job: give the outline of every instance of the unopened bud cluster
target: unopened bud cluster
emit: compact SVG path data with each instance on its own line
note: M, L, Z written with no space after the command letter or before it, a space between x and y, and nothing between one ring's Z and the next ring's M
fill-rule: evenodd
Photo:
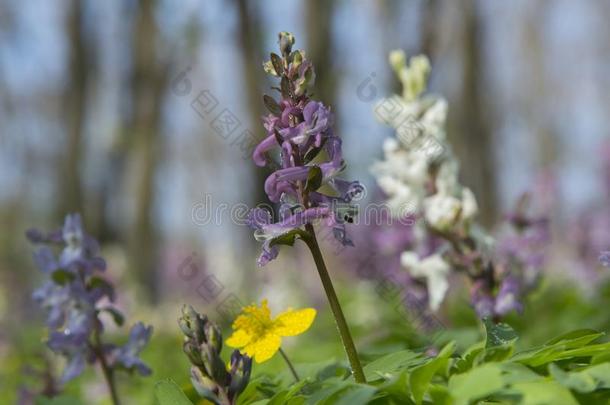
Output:
M192 365L191 370L191 381L194 387L200 395L215 404L224 405L235 404L238 396L245 388L249 381L252 363L252 359L236 350L232 353L228 370L220 355L222 347L222 334L217 325L208 320L207 316L197 313L192 306L183 306L182 315L179 319L179 325L185 337L183 347L184 351Z

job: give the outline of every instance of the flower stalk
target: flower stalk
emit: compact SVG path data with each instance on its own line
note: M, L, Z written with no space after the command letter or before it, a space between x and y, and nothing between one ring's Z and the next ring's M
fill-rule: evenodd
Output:
M355 381L359 383L366 383L365 376L347 323L333 285L316 238L315 232L311 224L307 224L306 228L308 235L305 242L309 248L315 263L332 311L347 356L350 364Z
M292 363L289 359L284 350L280 348L279 351L280 353L287 365L296 382L297 382L301 381Z
M109 393L110 393L113 405L119 405L121 404L115 382L114 374L114 370L110 367L103 352L103 346L99 332L99 328L97 328L94 333L95 339L95 344L92 349L99 361Z

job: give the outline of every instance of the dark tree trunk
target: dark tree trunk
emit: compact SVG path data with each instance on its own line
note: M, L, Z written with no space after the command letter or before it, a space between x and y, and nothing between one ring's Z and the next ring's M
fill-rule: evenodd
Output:
M69 212L82 212L84 208L82 190L82 174L83 136L86 108L88 68L87 63L87 52L83 34L84 29L82 4L81 0L73 0L70 4L67 26L67 33L69 44L68 82L64 97L64 119L66 131L66 142L64 152L60 157L58 185L58 217L62 217Z
M159 299L158 283L160 254L159 249L159 237L155 217L155 182L161 144L160 133L163 100L167 82L167 69L159 60L156 50L158 43L158 28L154 19L154 0L142 0L139 4L135 21L133 46L132 107L130 134L132 141L130 152L133 178L134 216L129 234L129 255L130 271L134 272L147 298L154 303Z
M477 7L477 2L473 0L462 0L463 15L461 24L463 28L462 47L462 60L463 72L461 92L459 97L450 108L450 116L455 124L452 145L461 163L461 177L464 184L472 189L478 200L481 221L484 225L492 226L496 218L496 188L494 166L494 154L492 142L492 126L488 119L490 112L484 97L484 72L485 64L482 50L481 21Z
M316 76L314 93L317 99L330 106L336 111L337 106L336 101L336 93L338 78L335 68L333 55L335 51L332 30L332 22L334 11L336 4L335 0L310 0L306 2L306 27L307 39L306 50L307 58L314 63Z

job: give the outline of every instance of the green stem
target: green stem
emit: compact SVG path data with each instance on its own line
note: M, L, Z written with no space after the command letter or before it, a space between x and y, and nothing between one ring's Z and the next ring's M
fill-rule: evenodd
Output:
M366 383L364 372L360 363L357 351L352 338L344 315L331 280L318 244L313 226L307 223L306 228L308 235L305 241L311 252L327 297L338 328L343 345L350 363L354 378L357 383Z
M114 405L121 405L116 387L115 382L113 370L114 369L110 368L106 360L105 354L103 352L103 348L99 334L99 330L98 329L94 332L95 338L95 345L93 346L93 350L95 354L98 358L100 363L105 380L107 385Z
M300 380L298 375L294 367L284 351L282 350L284 349L280 348L279 351L282 356L287 364L293 376L298 383Z

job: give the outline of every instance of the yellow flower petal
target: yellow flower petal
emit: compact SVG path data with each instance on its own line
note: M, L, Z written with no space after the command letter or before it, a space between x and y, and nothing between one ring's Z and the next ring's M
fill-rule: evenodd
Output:
M245 347L243 350L248 356L253 357L256 363L261 363L268 360L279 350L281 343L281 337L275 334L269 333L264 336L254 341Z
M295 310L288 310L280 314L274 321L274 325L273 332L281 336L293 336L298 335L306 331L311 325L316 315L316 310L312 308L305 308L307 309Z
M239 348L243 347L247 345L251 342L253 337L244 330L243 329L239 329L234 331L234 333L224 342L229 346L235 348Z

